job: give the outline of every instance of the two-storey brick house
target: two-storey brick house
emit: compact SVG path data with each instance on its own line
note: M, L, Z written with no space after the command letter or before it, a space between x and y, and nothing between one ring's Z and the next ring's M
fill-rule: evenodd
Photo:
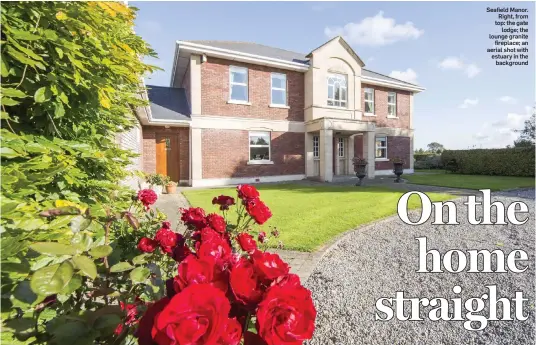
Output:
M352 157L359 156L368 159L368 177L391 173L392 165L388 160L398 156L405 160L407 173L413 172L413 95L425 89L418 86L364 69L364 63L341 37L336 37L306 55L252 43L220 41L177 41L170 87L148 86L149 107L139 110L142 136L142 166L144 171L166 174L176 181L193 186L207 186L259 182L294 180L308 178L331 182L335 176L353 174Z

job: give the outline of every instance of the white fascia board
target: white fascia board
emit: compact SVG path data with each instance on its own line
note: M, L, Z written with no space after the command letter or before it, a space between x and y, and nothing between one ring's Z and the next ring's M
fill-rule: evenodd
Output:
M184 50L199 54L206 54L210 56L231 60L255 64L270 66L290 70L305 72L309 70L309 67L302 64L273 58L270 58L258 55L245 53L226 49L218 48L182 41L175 42Z
M412 91L417 93L425 90L425 88L410 85L396 82L387 81L380 79L369 77L362 76L360 81L374 85L386 86L395 88L399 89Z

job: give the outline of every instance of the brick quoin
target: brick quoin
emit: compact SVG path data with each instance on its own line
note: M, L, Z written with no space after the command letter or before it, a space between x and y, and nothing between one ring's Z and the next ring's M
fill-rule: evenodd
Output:
M271 132L271 158L274 164L258 165L248 165L249 155L249 132L240 130L202 129L202 178L226 178L255 177L283 175L305 174L304 141L304 134L292 132Z
M363 121L371 122L375 122L377 127L388 127L410 129L410 98L411 92L383 87L375 85L370 85L362 83L361 88L362 108L364 113L365 105L365 88L370 88L374 89L374 99L375 117L365 116L362 117ZM388 110L388 92L397 92L396 101L397 105L396 110L398 119L387 118Z
M387 136L387 158L392 159L396 157L399 157L405 161L404 168L409 170L410 166L410 144L411 138L403 136ZM366 155L363 155L363 136L356 136L354 140L354 154L357 158L358 156L366 159ZM375 170L393 170L393 163L389 161L376 161L375 164Z
M179 165L180 180L189 180L189 127L173 127L169 128L153 126L143 126L143 171L147 173L156 173L156 138L157 134L172 135L178 135L179 139L179 162L175 162Z
M304 74L299 72L291 71L251 64L208 57L207 61L201 65L201 111L203 115L226 116L275 120L304 121ZM250 106L246 105L228 104L229 96L229 65L248 68L248 89ZM271 72L287 74L287 104L291 109L273 108L269 107L271 100Z

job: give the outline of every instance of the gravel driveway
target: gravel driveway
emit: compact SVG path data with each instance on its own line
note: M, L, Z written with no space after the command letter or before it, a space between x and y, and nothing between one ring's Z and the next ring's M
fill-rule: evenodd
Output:
M534 300L535 282L535 229L534 200L496 196L491 201L501 200L507 205L516 200L524 201L530 209L530 220L523 226L503 225L470 225L467 220L467 207L461 203L467 198L457 200L459 226L432 225L430 221L419 226L406 225L396 217L355 231L338 242L321 260L306 284L312 291L318 312L316 332L309 344L318 345L369 344L374 345L413 344L484 344L488 345L503 344L513 345L534 344L535 334L535 304ZM523 297L528 299L523 312L530 317L525 321L490 321L483 331L468 331L463 328L463 321L430 321L427 317L430 307L421 307L421 315L425 321L398 321L395 317L389 321L375 321L376 301L383 297L395 297L396 291L405 291L405 297L447 298L461 297L462 301L488 293L486 285L497 285L498 296L512 299L517 291L523 291ZM523 273L416 273L418 266L418 243L415 237L427 236L429 249L438 249L442 254L451 249L467 250L472 249L503 250L506 254L515 249L525 250L529 257L527 270ZM461 294L454 294L452 289L456 284L462 287ZM488 313L488 301L485 302L484 316ZM466 309L462 307L462 314L465 320ZM411 308L405 307L407 313Z

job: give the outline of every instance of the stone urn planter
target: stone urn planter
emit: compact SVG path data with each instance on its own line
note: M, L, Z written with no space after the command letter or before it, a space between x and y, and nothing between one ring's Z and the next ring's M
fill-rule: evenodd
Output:
M403 169L404 163L404 161L403 160L399 158L396 158L392 160L393 164L394 167L393 172L396 176L395 182L397 183L401 182L401 178L400 177L403 173L404 167Z
M367 161L363 158L358 157L354 157L353 160L354 171L358 180L358 181L355 186L360 186L362 185L362 181L366 175L366 171Z

